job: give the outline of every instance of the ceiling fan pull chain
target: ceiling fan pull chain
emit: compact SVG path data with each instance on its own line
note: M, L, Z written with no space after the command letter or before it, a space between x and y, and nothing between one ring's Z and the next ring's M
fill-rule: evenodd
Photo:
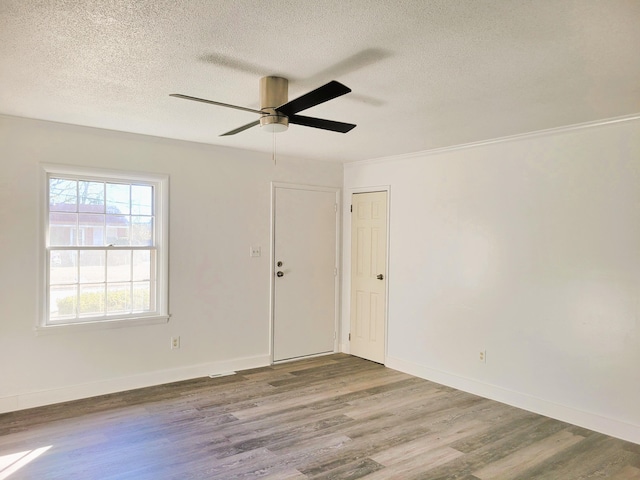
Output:
M275 166L277 165L276 158L276 133L275 130L272 134L272 139L273 145L272 152L272 157L274 165Z

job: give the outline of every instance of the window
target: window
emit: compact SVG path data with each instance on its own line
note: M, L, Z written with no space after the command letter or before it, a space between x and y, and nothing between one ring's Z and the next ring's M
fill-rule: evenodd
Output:
M167 199L168 181L166 177L63 167L46 166L45 170L46 180L46 202L44 220L44 319L41 325L47 327L72 324L160 319L167 320Z

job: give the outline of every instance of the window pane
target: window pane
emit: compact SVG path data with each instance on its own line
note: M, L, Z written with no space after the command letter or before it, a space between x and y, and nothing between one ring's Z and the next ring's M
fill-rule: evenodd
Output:
M146 312L150 311L150 282L138 282L133 284L133 302L132 309L135 311L139 311Z
M146 216L131 216L131 245L136 245L151 246L153 243L153 218Z
M104 194L105 184L102 182L78 181L78 196L79 212L100 213L104 213L105 209Z
M112 175L97 169L84 168L57 170L52 166L46 167L45 212L41 242L45 239L44 252L48 271L43 272L47 294L42 296L43 309L46 313L44 324L64 325L87 321L108 321L114 317L124 319L154 312L166 313L166 280L163 268L159 279L158 261L165 265L167 248L162 243L164 237L157 234L162 231L164 215L157 216L156 207L163 213L168 206L164 204L166 179L151 174L149 178L127 179L125 171ZM158 305L159 299L163 300L163 305ZM163 289L157 293L158 285Z
M103 246L105 245L104 233L105 229L105 215L93 214L85 214L79 214L78 235L78 245Z
M77 211L77 182L74 180L66 180L58 178L49 178L49 207L50 211L75 212Z
M107 253L107 282L116 282L131 281L131 265L132 251L130 250L119 251L109 250Z
M80 285L79 316L88 316L105 315L105 284L89 285Z
M51 212L49 215L49 245L58 246L74 246L77 239L77 214L73 213L69 213Z
M120 215L106 215L106 245L129 245L130 226L129 225L129 217Z
M49 280L51 285L70 284L77 283L77 275L78 253L77 251L59 250L52 250L50 253L50 276Z
M107 284L107 314L128 313L132 310L131 309L130 289L131 285L130 283L126 283L122 284Z
M49 315L51 320L56 320L76 317L77 295L77 285L72 285L70 286L51 286L49 292Z
M121 184L107 183L106 186L106 212L112 214L123 214L127 215L130 214L130 185Z
M102 251L80 251L80 277L79 279L80 283L98 283L105 282L105 262L106 252Z
M153 187L151 186L131 185L131 214L136 215L153 215L152 211Z
M151 262L152 254L155 260L155 252L151 252L146 250L144 251L133 251L133 281L151 280Z

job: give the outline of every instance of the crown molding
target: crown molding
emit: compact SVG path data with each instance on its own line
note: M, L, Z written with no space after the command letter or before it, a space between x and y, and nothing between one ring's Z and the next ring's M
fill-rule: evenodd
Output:
M456 145L449 146L397 155L355 161L344 163L345 168L363 165L392 162L457 151L472 148L514 141L570 132L590 128L625 122L632 121L640 119L640 112L633 114L587 122L540 130L508 136Z

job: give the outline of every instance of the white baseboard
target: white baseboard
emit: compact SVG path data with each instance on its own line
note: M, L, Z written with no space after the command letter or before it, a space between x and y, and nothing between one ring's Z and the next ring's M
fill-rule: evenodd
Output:
M208 376L270 365L272 358L268 355L233 359L225 361L194 365L186 367L152 372L130 376L40 391L36 391L7 397L0 397L0 413L8 412L81 399L118 392Z
M552 402L526 394L514 391L468 378L455 375L410 362L401 359L388 356L385 365L390 368L431 381L532 412L586 428L634 443L640 444L640 426L628 423Z
M8 397L0 397L0 413L4 413L14 411L19 409L18 404L18 396L10 396Z

